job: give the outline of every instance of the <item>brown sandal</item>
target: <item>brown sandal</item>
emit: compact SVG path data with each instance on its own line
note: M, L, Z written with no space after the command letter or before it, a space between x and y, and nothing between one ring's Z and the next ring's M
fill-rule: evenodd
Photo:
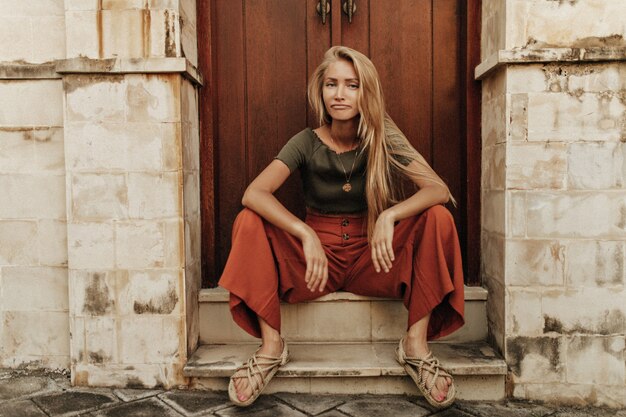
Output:
M456 390L453 378L440 364L438 359L430 351L425 358L407 357L404 351L403 344L402 338L396 351L397 361L402 365L407 373L413 380L427 401L434 407L441 409L446 408L453 404L456 394ZM449 387L446 398L440 402L433 397L432 392L438 377L449 377L452 382ZM427 386L427 374L432 375L431 386Z
M230 399L236 406L245 407L251 405L258 397L282 365L286 364L289 360L289 356L287 344L282 338L283 348L281 355L278 357L258 354L259 349L250 357L246 363L236 369L235 373L231 376L228 389ZM252 389L252 395L246 401L241 401L237 398L237 394L234 383L235 379L247 377L249 385ZM239 371L245 371L245 374L241 376L236 376Z

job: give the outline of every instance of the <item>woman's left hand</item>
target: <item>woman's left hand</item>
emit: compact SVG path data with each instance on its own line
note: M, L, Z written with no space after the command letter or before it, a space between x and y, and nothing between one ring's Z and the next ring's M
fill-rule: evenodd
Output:
M372 238L370 244L372 252L372 260L376 271L379 272L383 270L388 273L395 258L392 245L394 230L394 218L389 212L383 211L376 221Z

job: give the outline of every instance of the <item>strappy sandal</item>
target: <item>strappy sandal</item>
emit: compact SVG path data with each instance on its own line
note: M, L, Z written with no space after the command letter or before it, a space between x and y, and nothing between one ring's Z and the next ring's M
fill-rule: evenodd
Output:
M236 406L245 407L251 405L258 397L282 365L286 364L289 360L289 355L287 345L283 338L282 340L283 345L283 349L280 357L274 357L266 355L258 354L259 349L250 357L246 363L236 369L235 373L231 376L228 389L230 399ZM237 397L234 381L235 379L247 377L249 386L252 388L252 394L246 401L240 401ZM235 376L241 371L245 371L245 374L241 376Z
M407 373L413 380L427 401L434 407L441 409L449 407L455 401L456 391L454 381L452 377L440 364L438 359L430 352L425 358L407 357L404 351L403 344L402 338L396 351L397 361L402 365ZM452 382L449 387L446 398L442 401L438 401L432 396L432 391L436 384L438 377L449 377ZM428 386L427 381L429 373L432 377L430 386Z

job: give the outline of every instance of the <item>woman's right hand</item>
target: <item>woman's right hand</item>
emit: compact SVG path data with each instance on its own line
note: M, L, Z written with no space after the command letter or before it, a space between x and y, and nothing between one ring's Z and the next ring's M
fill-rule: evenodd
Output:
M328 280L328 261L325 253L317 234L312 230L308 233L306 233L302 240L303 249L307 266L305 276L305 281L307 284L307 288L313 292L317 289L322 292Z

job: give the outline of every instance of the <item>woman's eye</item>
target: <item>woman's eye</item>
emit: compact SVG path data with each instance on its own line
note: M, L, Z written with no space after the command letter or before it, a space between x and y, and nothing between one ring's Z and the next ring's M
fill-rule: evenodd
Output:
M349 87L354 89L358 89L359 87L359 85L357 84L350 84Z
M328 87L334 87L335 85L334 83L328 82L330 83L326 83L325 86Z

